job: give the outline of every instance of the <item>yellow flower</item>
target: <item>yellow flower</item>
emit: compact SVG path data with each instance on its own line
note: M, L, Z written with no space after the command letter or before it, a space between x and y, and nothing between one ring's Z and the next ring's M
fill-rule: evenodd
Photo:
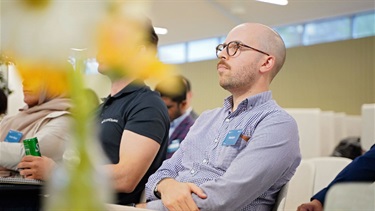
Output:
M97 59L100 64L104 64L108 69L103 73L116 77L125 77L146 79L149 78L158 80L167 76L173 73L173 66L163 64L156 56L156 48L151 45L148 45L149 42L147 38L148 32L147 23L145 27L146 20L141 17L134 18L121 14L116 13L110 15L100 24L98 32L97 41L98 50Z
M45 90L48 96L52 97L64 95L68 95L68 71L72 69L72 66L67 62L62 64L45 61L37 61L22 60L18 61L16 67L21 77L23 84L24 89L31 91L35 93L39 93Z

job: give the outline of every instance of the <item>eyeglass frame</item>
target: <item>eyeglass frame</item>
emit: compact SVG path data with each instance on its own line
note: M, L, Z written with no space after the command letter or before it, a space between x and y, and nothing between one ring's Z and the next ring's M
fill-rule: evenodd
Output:
M220 58L219 53L220 52L222 52L225 48L227 54L232 57L237 53L240 47L246 47L258 52L264 54L268 56L270 56L271 55L263 51L247 45L242 43L239 41L232 41L227 44L223 43L224 44L219 44L216 48L216 54L217 58ZM235 51L232 56L229 54L229 50L228 46L232 43L236 43L237 45L237 47ZM220 51L219 48L221 46L223 47Z

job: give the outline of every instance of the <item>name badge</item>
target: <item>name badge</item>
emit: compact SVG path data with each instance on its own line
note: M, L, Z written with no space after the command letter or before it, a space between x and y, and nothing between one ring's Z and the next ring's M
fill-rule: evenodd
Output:
M168 153L174 153L180 146L180 140L176 139L175 141L174 139L168 147L167 150Z
M235 145L242 132L241 128L236 130L230 130L226 136L222 144L223 145L228 146Z
M4 142L15 143L19 143L23 135L21 132L13 130L9 130L9 131L6 137L5 138Z

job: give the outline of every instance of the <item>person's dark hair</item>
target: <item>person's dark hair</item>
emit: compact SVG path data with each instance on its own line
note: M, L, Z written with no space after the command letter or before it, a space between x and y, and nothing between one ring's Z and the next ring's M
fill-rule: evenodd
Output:
M0 89L0 114L5 114L7 110L7 97L3 90Z
M191 85L190 81L184 76L182 75L178 76L182 78L182 79L185 83L187 90L187 92L190 92L191 90Z
M173 76L158 83L155 88L155 91L159 92L162 97L165 97L169 98L174 102L180 103L186 100L187 88L186 84L183 79L179 76Z

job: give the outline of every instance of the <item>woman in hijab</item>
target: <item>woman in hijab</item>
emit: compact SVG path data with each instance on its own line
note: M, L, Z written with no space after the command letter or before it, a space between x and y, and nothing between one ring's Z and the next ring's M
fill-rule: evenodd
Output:
M7 97L3 90L1 88L0 91L0 123L1 121L2 120L4 115L6 114L7 108Z
M21 109L19 113L14 116L5 117L0 124L0 169L17 170L17 165L25 154L22 140L37 137L41 154L52 159L57 162L61 160L65 147L66 142L69 140L70 130L70 124L71 118L69 110L71 107L71 103L62 89L59 90L50 88L60 85L66 81L66 77L62 73L58 78L54 72L55 77L51 77L47 74L35 74L31 75L23 75L23 88L25 107ZM10 130L18 132L19 140L9 139L8 135Z

